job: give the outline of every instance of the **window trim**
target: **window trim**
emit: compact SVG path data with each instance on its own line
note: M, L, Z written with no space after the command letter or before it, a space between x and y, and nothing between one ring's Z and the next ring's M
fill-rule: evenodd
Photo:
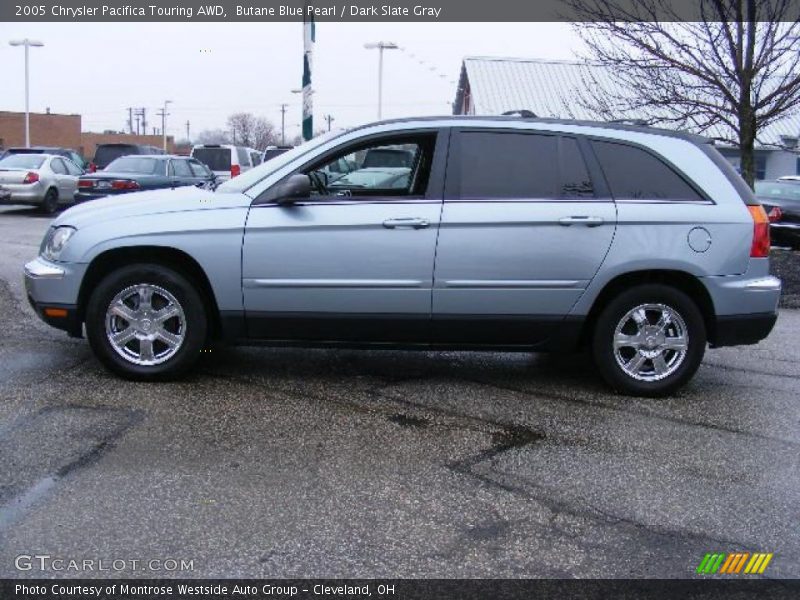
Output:
M704 204L716 205L716 203L699 185L686 175L672 161L643 144L626 140L590 135L584 135L587 145L587 149L591 154L603 176L603 180L606 185L610 197L615 203L636 204L675 204L679 205ZM626 146L643 151L663 164L700 196L701 200L649 199L630 199L614 197L606 175L592 145L594 141Z
M271 190L293 175L301 173L311 166L325 164L337 156L342 156L382 140L410 137L417 135L434 135L435 141L427 189L425 195L403 196L341 196L341 201L332 196L325 200L312 199L298 202L292 206L336 205L400 203L421 203L442 202L444 197L445 177L445 170L450 144L452 128L435 126L399 130L397 131L373 133L338 145L314 156L294 168L287 174L265 189L252 201L251 206L280 206L269 198Z
M583 135L557 131L524 129L511 127L452 127L452 137L447 163L446 183L444 197L446 203L472 203L479 202L502 203L526 203L535 202L540 203L613 202L606 181L598 178L601 173L595 155L587 153L587 146ZM538 197L534 196L523 198L462 198L460 186L461 182L461 165L460 160L463 135L470 133L492 133L545 136L556 138L557 155L559 168L559 178L563 159L564 146L562 142L564 138L575 140L593 185L594 197Z

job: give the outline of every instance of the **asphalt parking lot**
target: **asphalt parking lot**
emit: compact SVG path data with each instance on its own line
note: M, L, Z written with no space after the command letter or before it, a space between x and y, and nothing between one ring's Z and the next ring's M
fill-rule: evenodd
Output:
M114 378L93 358L85 341L72 339L38 321L23 298L21 266L34 256L49 220L26 209L0 208L0 577L92 576L92 572L17 571L14 557L39 553L67 559L192 560L193 572L122 570L124 576L263 577L692 577L705 552L774 552L766 577L800 577L800 344L800 310L783 309L773 335L757 346L709 351L695 380L678 396L660 400L625 398L610 393L582 356L551 357L526 354L237 348L211 352L190 380L167 384L136 384Z

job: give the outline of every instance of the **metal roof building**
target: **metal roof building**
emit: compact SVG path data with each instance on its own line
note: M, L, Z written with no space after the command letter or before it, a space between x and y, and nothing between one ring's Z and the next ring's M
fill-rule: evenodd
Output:
M587 119L603 119L602 112L588 108L586 100L589 93L602 105L605 99L619 94L620 89L605 68L585 62L493 57L466 57L463 62L453 107L453 114L484 115L497 115L516 110L530 110L539 117ZM757 178L770 179L783 175L800 174L800 142L800 112L766 127L759 135L756 154ZM738 155L735 148L720 143L721 150L734 164L738 164ZM710 137L723 137L725 132L720 129L707 131L703 134ZM624 118L632 120L643 119L646 115L625 113ZM622 117L608 110L609 119Z

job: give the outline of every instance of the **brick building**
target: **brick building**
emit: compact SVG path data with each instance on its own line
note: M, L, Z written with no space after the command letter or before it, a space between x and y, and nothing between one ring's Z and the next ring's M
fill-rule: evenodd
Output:
M120 133L104 133L82 132L82 124L81 115L71 115L51 113L30 113L30 135L31 145L67 147L75 150L88 159L92 159L98 144L109 143L130 143L148 145L160 148L164 145L162 135L140 135ZM25 114L20 112L0 111L0 148L25 146ZM175 147L173 136L167 136L168 151L173 152Z

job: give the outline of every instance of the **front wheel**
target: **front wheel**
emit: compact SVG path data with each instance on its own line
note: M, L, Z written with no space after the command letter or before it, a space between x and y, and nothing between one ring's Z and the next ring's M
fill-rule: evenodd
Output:
M205 342L207 331L207 316L202 298L192 283L180 274L172 270L158 265L140 264L124 267L106 276L95 289L88 302L86 314L87 336L93 351L106 367L125 378L141 380L161 380L173 378L186 372L196 361Z
M648 284L634 287L622 293L607 305L597 319L592 345L595 360L604 379L620 392L632 395L657 397L672 393L687 382L697 370L704 355L707 339L703 316L695 303L682 291L663 284Z

